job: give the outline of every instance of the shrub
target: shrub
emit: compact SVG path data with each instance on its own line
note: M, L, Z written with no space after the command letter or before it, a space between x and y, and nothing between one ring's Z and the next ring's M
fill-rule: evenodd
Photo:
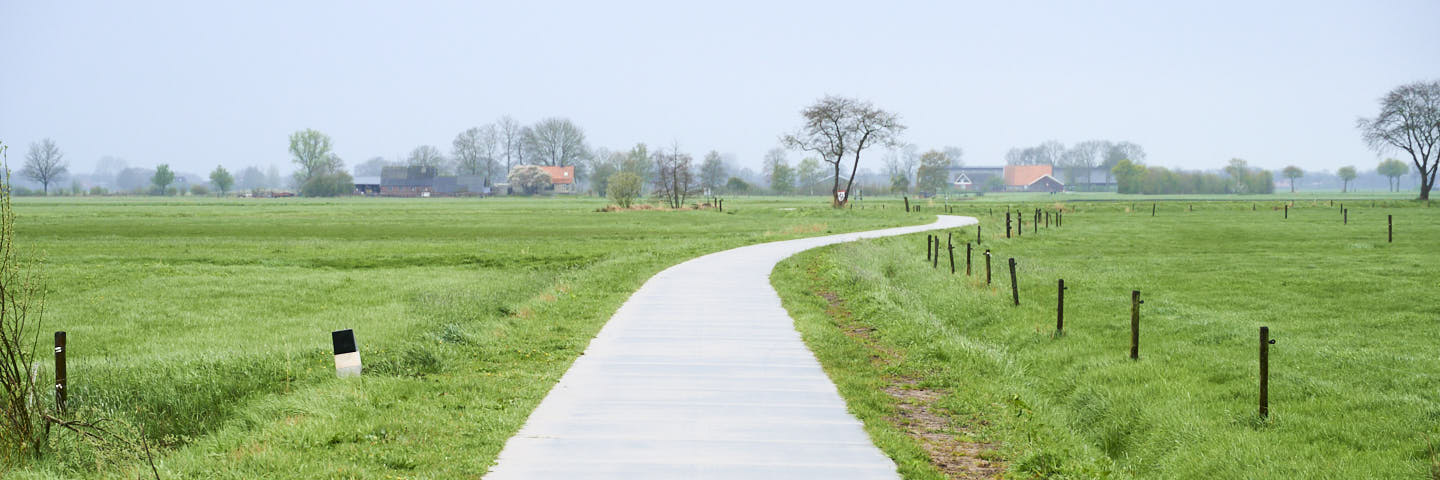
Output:
M190 187L190 194L198 196L204 196L209 194L210 192L209 188L203 184L195 184Z
M528 195L532 195L537 193L541 190L551 186L551 182L549 174L537 166L531 165L517 165L511 169L507 176L507 179L512 187L519 188Z
M331 197L351 194L354 190L353 178L347 173L342 171L316 175L304 183L301 188L301 195L308 197Z
M607 193L612 203L622 208L629 208L634 201L640 196L643 181L639 176L634 173L628 172L618 172L610 176L607 182Z

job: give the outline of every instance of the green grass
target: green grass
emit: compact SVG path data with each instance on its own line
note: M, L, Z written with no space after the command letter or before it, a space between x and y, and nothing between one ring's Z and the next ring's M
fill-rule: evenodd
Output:
M620 304L648 277L668 266L705 253L752 243L931 221L932 215L902 215L899 208L833 211L817 198L731 198L725 211L594 212L605 203L595 199L269 199L27 198L16 200L18 243L45 254L48 295L44 331L65 330L69 335L70 406L91 418L104 416L136 425L159 447L158 467L165 478L474 478L485 472L502 446ZM137 477L142 464L77 444L69 434L54 433L50 454L5 478ZM362 379L334 379L329 331L353 327L367 371Z
M1231 203L1161 203L1158 216L1130 211L1127 203L1069 204L1064 227L1033 231L1027 216L1025 236L1004 240L1004 214L988 215L989 206L967 205L955 212L981 217L986 247L994 251L994 285L984 286L982 250L976 250L976 277L964 276L964 243L975 237L974 227L957 230L959 275L924 263L924 234L838 245L801 254L782 263L772 278L805 338L877 443L899 463L907 478L941 478L918 444L896 427L896 400L880 390L902 379L943 394L935 405L948 416L953 437L988 444L1015 478L1440 478L1440 362L1440 302L1435 301L1440 281L1440 210L1392 200L1371 208L1368 201L1350 203L1350 225L1326 202L1298 202L1285 221L1282 211ZM1270 418L1256 415L1258 327L1271 328ZM1128 360L1130 290L1143 291L1140 360ZM1056 279L1067 283L1065 335L1055 336ZM1011 306L1006 258L1017 258L1022 306ZM1386 243L1386 214L1396 214L1396 243ZM874 328L867 339L846 334L837 326ZM837 309L815 293L836 294L844 303ZM1042 205L1016 205L1027 214Z

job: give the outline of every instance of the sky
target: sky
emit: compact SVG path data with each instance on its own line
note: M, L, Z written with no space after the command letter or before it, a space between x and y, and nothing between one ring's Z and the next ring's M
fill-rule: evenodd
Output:
M1272 169L1294 164L1313 171L1349 165L1372 169L1378 156L1365 147L1354 125L1357 117L1375 115L1380 95L1403 83L1440 79L1440 1L1261 1L775 2L341 2L61 2L0 0L0 141L11 146L10 161L18 165L28 144L48 136L58 142L74 172L91 172L100 156L113 155L136 167L167 163L181 171L207 172L215 166L289 166L288 134L310 127L332 135L336 151L350 166L375 156L400 157L422 143L448 150L455 134L507 114L526 124L548 117L568 117L584 129L590 146L620 150L639 142L680 148L697 156L716 149L755 169L780 136L800 126L800 109L827 94L857 97L900 115L907 128L902 139L922 149L961 146L966 165L1002 165L1005 151L1053 139L1069 144L1090 139L1127 140L1144 146L1150 164L1188 168L1219 168L1231 157ZM882 152L865 156L861 166L881 170Z

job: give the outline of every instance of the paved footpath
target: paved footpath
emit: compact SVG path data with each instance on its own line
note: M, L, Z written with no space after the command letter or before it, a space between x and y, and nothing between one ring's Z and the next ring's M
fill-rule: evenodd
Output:
M835 243L976 224L972 217L942 216L933 224L768 243L714 253L676 265L653 276L623 304L502 451L486 479L898 479L895 464L875 447L801 338L768 279L777 262L804 250Z

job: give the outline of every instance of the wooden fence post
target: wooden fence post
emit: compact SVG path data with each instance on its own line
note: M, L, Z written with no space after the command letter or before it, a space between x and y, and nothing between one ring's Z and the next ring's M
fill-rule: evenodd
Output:
M1011 238L1012 223L1011 222L1011 214L1007 209L1006 216L1006 223L1005 221L1006 229L1006 238Z
M1261 326L1259 333L1260 337L1259 352L1259 416L1262 418L1268 418L1268 376L1269 369L1268 364L1268 346L1275 342L1269 339L1269 331L1267 326Z
M967 242L966 251L966 270L967 276L971 276L972 266L972 244L969 242Z
M1020 305L1018 294L1018 287L1016 275L1016 261L1012 256L1008 261L1011 281L1013 302L1016 307Z
M1057 335L1063 334L1064 314L1064 293L1067 288L1063 279L1059 279L1057 287Z
M986 266L986 284L991 286L991 254L989 249L986 249L984 253L985 260Z
M934 249L933 254L931 258L932 262L932 268L938 268L938 259L940 247L939 242L938 235L935 236L934 243Z
M1130 358L1133 360L1138 360L1139 350L1139 323L1140 305L1144 303L1140 298L1140 291L1136 290L1132 292L1131 327L1131 345Z
M908 200L908 196L903 196L905 208L905 212L908 213L910 212L910 208Z
M1343 223L1344 225L1348 225L1348 209L1342 209L1343 219Z
M1156 212L1156 204L1154 203L1152 203L1152 217L1154 217Z
M66 364L66 349L67 343L66 332L62 331L56 331L54 335L55 383L54 387L57 409L63 412L66 408L67 396L67 388L68 378Z
M1016 233L1016 237L1023 236L1023 217L1016 212L1015 216L1017 224Z
M926 243L925 251L926 255L925 260L928 262L930 258L932 246L932 235L927 233L926 239L927 245Z
M1393 243L1393 215L1387 215L1387 243Z
M1287 219L1288 219L1288 208L1289 204L1288 203L1284 205L1284 218Z
M981 225L977 223L976 227L977 227L976 243L977 245L981 243L981 231L982 227Z
M947 241L947 248L950 271L951 275L955 274L954 250L954 246Z

